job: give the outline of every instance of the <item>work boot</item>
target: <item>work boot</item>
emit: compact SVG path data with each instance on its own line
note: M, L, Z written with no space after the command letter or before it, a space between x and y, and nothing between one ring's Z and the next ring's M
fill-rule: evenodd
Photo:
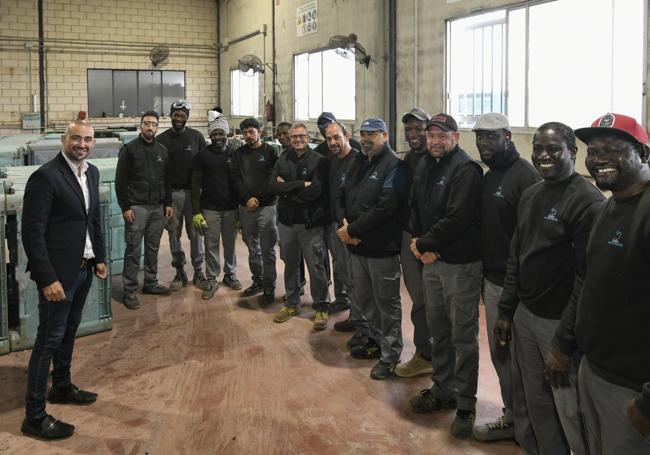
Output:
M416 352L410 360L397 366L395 370L395 374L400 377L406 378L424 374L432 374L433 372L432 361L424 358L417 350Z
M142 293L144 294L159 295L164 295L164 296L172 294L172 290L170 288L163 286L159 284L156 284L152 286L143 287Z
M259 298L259 303L261 306L265 306L269 305L273 303L275 299L274 288L263 289L263 295Z
M334 330L341 332L350 332L355 331L356 327L356 325L349 317L345 320L336 322L333 327L334 327Z
M135 310L140 308L140 305L138 297L133 293L125 293L123 296L123 303L126 308L131 310Z
M273 321L277 323L282 323L287 321L300 313L300 307L294 307L296 308L291 307L283 306L280 311L274 314Z
M193 280L192 278L193 285L201 290L204 290L206 285L207 280L205 274L200 270L196 270L194 273Z
M494 421L475 426L472 432L473 437L478 441L485 442L504 440L513 440L515 439L513 418L510 413L506 413L504 409L504 415L503 415Z
M351 349L351 357L358 359L367 359L378 358L381 356L381 352L380 347L375 340L371 338L367 338L365 344L356 346Z
M472 434L472 430L474 425L475 419L475 410L467 410L457 409L456 416L451 426L451 434L455 437L460 439L464 439L469 438Z
M368 340L368 337L363 333L359 331L360 332L357 332L347 341L346 346L349 350L351 350L358 346L362 346L366 344Z
M394 363L388 363L380 360L372 369L370 373L370 378L377 380L383 380L388 378L394 375L396 364Z
M212 280L209 280L205 281L203 289L202 296L201 296L203 300L209 300L213 298L218 288L218 283L214 280L210 279Z
M251 285L251 286L245 289L242 293L244 297L249 297L263 292L264 290L262 284L254 281Z
M456 401L453 397L448 399L441 399L433 395L430 388L421 391L419 395L410 399L410 405L413 412L424 414L425 413L430 413L445 409L455 409L457 405Z
M327 312L323 311L316 311L314 316L313 325L314 330L318 331L323 330L327 328L327 323L329 315Z
M176 274L171 283L170 286L173 291L178 291L183 287L187 286L188 282L187 275L183 268L176 268Z
M229 275L225 276L224 275L223 282L224 285L229 287L234 290L241 290L243 286L242 285L241 283L235 275L233 275L227 276Z

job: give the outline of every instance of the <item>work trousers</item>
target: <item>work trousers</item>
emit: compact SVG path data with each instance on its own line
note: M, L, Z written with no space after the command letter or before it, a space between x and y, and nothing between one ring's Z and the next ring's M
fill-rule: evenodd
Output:
M187 189L176 189L172 191L172 205L174 212L172 220L172 228L169 234L169 241L172 258L172 266L176 268L183 268L186 262L185 255L182 245L181 239L183 227L183 223L185 223L185 230L190 242L190 253L192 265L195 272L201 271L204 259L204 243L203 236L193 228L193 216L191 198L191 190Z
M262 284L264 290L270 290L275 288L277 278L275 245L278 239L277 218L275 205L260 207L253 212L248 211L246 207L239 206L239 217L243 233L244 240L248 248L249 256L249 266L252 276L253 282Z
M164 210L161 204L155 205L135 205L130 207L136 217L133 223L125 223L125 239L126 247L124 257L124 266L122 276L124 293L134 293L138 287L138 274L140 263L142 240L144 236L145 253L144 258L144 288L158 285L157 272L158 252L164 224Z
M235 277L236 273L236 253L235 253L237 210L235 209L227 211L217 211L205 209L201 211L207 225L203 234L205 250L206 276L208 280L217 280L221 272L220 253L220 238L223 243L223 262L224 276L229 277Z

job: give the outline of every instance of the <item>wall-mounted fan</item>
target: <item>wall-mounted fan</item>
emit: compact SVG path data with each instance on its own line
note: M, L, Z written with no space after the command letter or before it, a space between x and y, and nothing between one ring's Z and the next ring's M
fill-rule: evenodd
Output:
M357 41L357 35L351 32L348 36L340 35L334 35L329 40L329 48L335 50L340 55L346 58L354 59L368 68L371 61L371 57L367 52L364 46Z
M244 56L238 60L238 68L242 73L251 75L255 73L265 73L264 63L257 56L248 54ZM250 70L253 73L249 73Z
M157 46L152 48L149 55L149 58L154 68L157 68L161 66L166 63L169 56L170 51L169 47L163 46Z

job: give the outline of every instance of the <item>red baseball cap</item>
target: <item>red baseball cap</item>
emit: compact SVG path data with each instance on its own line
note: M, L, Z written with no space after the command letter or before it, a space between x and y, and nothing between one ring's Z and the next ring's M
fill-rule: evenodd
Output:
M591 127L575 129L575 134L583 143L588 143L592 138L602 135L613 135L636 142L643 145L649 143L648 135L646 131L634 118L620 114L608 113L593 121Z

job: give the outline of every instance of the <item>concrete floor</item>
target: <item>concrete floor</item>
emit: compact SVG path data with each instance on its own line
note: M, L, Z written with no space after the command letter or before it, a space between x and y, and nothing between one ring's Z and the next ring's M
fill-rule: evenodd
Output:
M392 454L443 454L447 455L520 454L519 448L512 442L485 444L454 439L448 432L454 414L451 410L434 415L416 415L409 410L408 399L431 384L429 377L375 381L367 377L374 361L352 359L344 345L350 335L331 330L332 323L345 318L345 313L331 317L328 330L314 333L310 319L314 312L306 305L301 315L283 324L272 323L272 314L280 308L283 285L280 273L275 305L262 309L254 299L241 299L238 293L222 286L213 301L201 301L199 291L191 286L164 298L141 296L142 309L130 311L114 300L114 330L78 339L73 364L73 383L100 394L97 403L87 407L48 405L49 413L76 426L75 436L64 441L48 442L27 438L20 434L29 351L0 356L0 454ZM481 338L481 359L477 410L479 423L499 417L501 404L497 379L490 362L482 313ZM408 360L413 352L410 299L402 286L404 345L403 360ZM173 276L167 242L162 241L159 278L167 284ZM245 247L238 238L239 276L245 286L250 284ZM120 297L121 279L114 281L113 298ZM311 302L307 293L302 303Z

